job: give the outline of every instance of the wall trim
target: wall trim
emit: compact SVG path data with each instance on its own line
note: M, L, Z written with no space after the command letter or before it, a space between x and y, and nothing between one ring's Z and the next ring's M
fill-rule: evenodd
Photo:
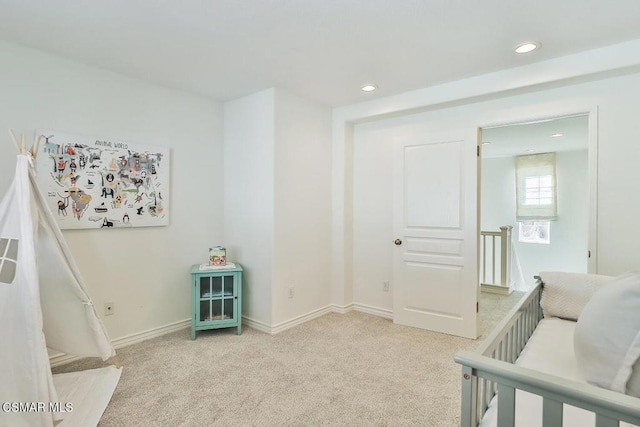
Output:
M187 328L191 326L191 318L186 319L162 326L111 340L113 346L116 349L131 345L153 338L183 329ZM80 360L84 358L79 356L61 353L57 353L50 356L49 358L51 367L54 367Z
M243 325L271 335L274 335L329 313L336 312L334 313L345 314L351 311L357 311L385 318L392 319L393 315L392 310L383 309L363 304L353 303L343 306L331 304L272 326L260 321L244 316L242 320ZM189 318L184 320L122 337L112 340L113 347L117 349L142 342L143 341L187 328L191 327L191 319ZM55 367L83 359L83 357L61 353L50 355L49 359L51 367Z
M351 311L357 311L389 319L393 319L393 311L363 304L353 303L344 305L331 304L321 308L313 310L308 313L291 319L272 326L262 322L247 317L243 317L243 323L246 325L262 332L274 335L329 313L345 314Z
M50 365L51 367L55 367L76 361L82 359L83 357L61 353L57 353L49 357Z
M271 327L271 334L276 334L309 321L316 318L329 313L332 312L332 305L327 305L327 306L311 311L308 313L277 324Z
M389 319L393 319L393 311L363 304L353 303L345 305L332 304L312 311L308 313L291 319L272 326L262 322L247 317L243 317L243 323L248 326L265 333L273 335L302 324L321 316L330 313L346 314L351 311L357 311Z
M243 316L243 324L253 328L259 331L273 335L302 324L333 311L331 305L327 305L327 306L317 309L272 326L260 321Z
M242 320L242 325L250 327L264 333L272 334L271 330L271 326L265 323L251 318L243 315Z
M117 349L134 344L163 335L186 328L191 326L191 319L188 318L183 320L155 328L122 337L112 340L113 345Z
M331 305L332 311L341 314L345 314L353 310L355 305L356 304L352 303L343 306L335 304Z
M353 310L369 314L388 319L393 319L393 310L385 309L380 308L363 304L354 303L353 306Z

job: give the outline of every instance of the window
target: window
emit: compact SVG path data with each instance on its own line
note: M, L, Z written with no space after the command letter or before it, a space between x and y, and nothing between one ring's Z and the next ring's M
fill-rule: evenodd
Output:
M524 203L528 206L548 206L553 204L553 177L550 175L541 176L527 177L525 180L525 198Z
M14 239L8 239L0 238L0 282L2 283L11 284L15 277L17 263L18 247L18 240Z
M545 153L516 157L516 197L517 201L516 216L516 221L547 220L556 220L557 212L556 177L555 153Z
M524 221L519 223L518 241L521 242L527 243L550 244L550 221Z

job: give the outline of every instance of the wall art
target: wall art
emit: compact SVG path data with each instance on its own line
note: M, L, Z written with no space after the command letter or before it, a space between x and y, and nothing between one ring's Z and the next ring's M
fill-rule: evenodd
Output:
M169 149L156 146L102 138L70 134L45 129L37 131L42 137L36 160L38 183L50 208L62 229L76 229L97 228L106 229L169 225L169 216L170 154Z

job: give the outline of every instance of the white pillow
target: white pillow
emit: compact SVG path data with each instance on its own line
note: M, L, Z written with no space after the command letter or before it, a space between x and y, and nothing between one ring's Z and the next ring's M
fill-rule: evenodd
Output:
M540 303L545 317L556 317L573 320L577 320L584 307L591 298L595 292L599 290L603 283L608 282L615 277L609 276L580 273L558 272L542 272L539 274L544 284Z
M608 389L640 397L640 325L640 271L632 271L616 278L596 292L584 308L577 323L574 334L574 349L578 365L588 382Z

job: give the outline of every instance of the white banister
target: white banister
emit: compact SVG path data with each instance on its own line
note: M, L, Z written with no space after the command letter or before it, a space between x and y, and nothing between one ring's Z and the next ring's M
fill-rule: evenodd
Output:
M480 275L481 279L480 282L483 291L505 294L509 294L512 290L511 267L511 232L513 227L508 225L500 227L500 231L481 231L481 237L482 241L481 250ZM487 240L490 239L490 252L487 254ZM496 274L496 263L499 262L499 278ZM489 281L487 277L490 268L490 274ZM499 240L499 246L496 245L496 240Z

